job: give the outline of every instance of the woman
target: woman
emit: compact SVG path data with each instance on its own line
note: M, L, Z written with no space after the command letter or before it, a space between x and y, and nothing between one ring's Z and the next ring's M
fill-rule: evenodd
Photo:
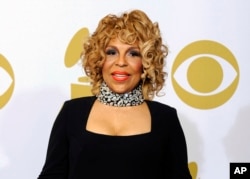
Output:
M38 179L76 179L80 178L93 179L101 178L114 179L142 179L146 178L157 179L186 179L191 178L187 162L187 152L185 138L175 109L171 107L152 100L154 96L158 95L164 84L166 74L163 70L164 64L164 59L167 55L168 49L162 42L159 28L157 23L152 23L145 13L139 10L135 10L118 16L108 15L101 20L96 30L84 45L83 56L83 68L92 81L92 92L94 96L75 99L65 102L54 124L51 134L45 164Z

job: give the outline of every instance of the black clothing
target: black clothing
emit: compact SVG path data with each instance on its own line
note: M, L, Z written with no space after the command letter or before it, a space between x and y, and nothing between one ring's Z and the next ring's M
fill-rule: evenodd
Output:
M46 160L44 167L38 179L98 179L102 178L113 179L167 179L191 179L188 168L186 144L184 134L177 116L176 110L173 108L155 101L146 101L151 114L151 130L149 133L127 136L114 136L94 133L86 130L86 125L89 114L96 97L85 97L66 101L56 119L50 137Z

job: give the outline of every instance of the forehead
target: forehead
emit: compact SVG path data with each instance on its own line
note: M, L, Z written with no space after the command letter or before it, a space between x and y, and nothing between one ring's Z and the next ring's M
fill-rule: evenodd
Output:
M138 43L139 42L136 42L132 44L125 43L120 40L118 39L120 38L113 38L115 39L111 39L108 44L108 47L112 46L115 47L120 48L118 47L122 48L120 47L127 48L131 48L131 47L135 48L139 48Z

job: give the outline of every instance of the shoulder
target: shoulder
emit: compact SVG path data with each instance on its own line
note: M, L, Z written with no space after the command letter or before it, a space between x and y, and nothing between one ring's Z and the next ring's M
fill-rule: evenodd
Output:
M62 118L66 120L70 120L72 124L79 124L79 121L86 118L88 115L94 102L96 98L95 96L91 96L89 97L84 97L72 99L65 101L59 113L58 118Z
M167 132L169 134L177 133L182 134L182 129L177 112L176 108L173 107L166 104L161 103L156 101L149 101L148 104L151 115L155 125L155 130L158 131L162 131L163 133Z
M154 101L146 101L149 107L149 108L152 112L163 113L176 113L176 109L173 107L169 105L161 103L162 102Z
M156 101L147 101L148 106L152 117L154 119L155 123L163 126L167 126L166 125L170 127L173 124L179 123L178 115L177 114L177 110L173 107L166 104L161 103Z
M76 98L65 101L62 107L61 111L66 112L72 114L72 113L76 115L77 114L79 114L83 112L83 111L85 112L91 109L92 106L96 98L95 96L87 96L89 97L84 97Z
M77 106L81 107L91 105L93 102L94 104L94 102L96 98L95 96L86 96L88 97L84 97L76 98L65 101L64 105L71 107L79 107Z

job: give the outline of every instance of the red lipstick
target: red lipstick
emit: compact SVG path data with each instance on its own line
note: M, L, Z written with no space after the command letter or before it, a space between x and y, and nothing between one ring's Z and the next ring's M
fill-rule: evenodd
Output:
M115 71L111 74L112 76L115 81L119 81L120 82L125 81L129 78L130 74L126 72L122 71Z

